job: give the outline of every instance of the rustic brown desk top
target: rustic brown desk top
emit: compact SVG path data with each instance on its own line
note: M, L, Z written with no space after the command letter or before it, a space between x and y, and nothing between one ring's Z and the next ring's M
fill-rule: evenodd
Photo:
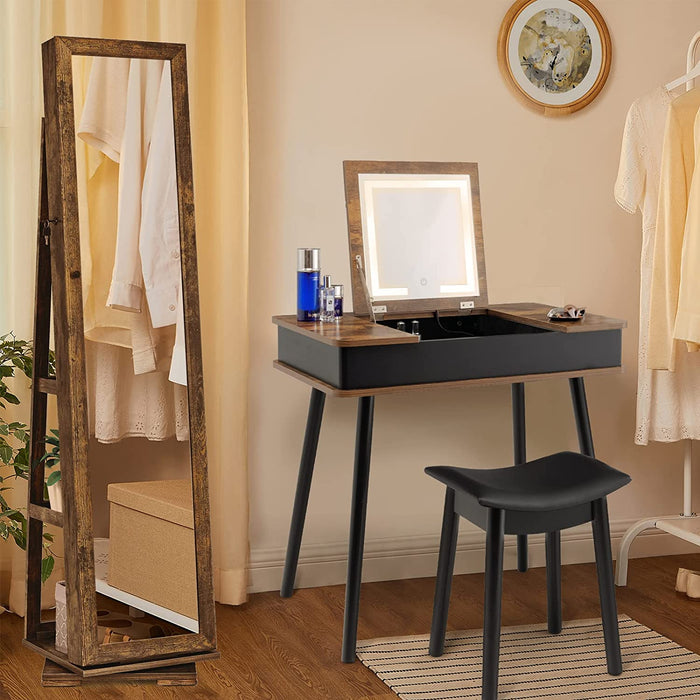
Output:
M558 322L549 320L546 314L553 307L535 303L510 303L512 304L489 305L486 313L524 324L568 333L601 331L626 328L627 322L623 320L587 313L581 321L569 322Z
M295 315L279 316L274 316L272 320L277 325L313 338L326 344L343 347L416 343L421 339L417 336L378 324L372 323L368 317L358 317L351 314L345 314L337 323L308 322L298 322Z
M338 323L298 322L295 315L274 316L272 320L276 325L314 338L323 343L341 347L402 344L419 342L419 337L378 324L372 323L368 317L359 317L352 314L345 314ZM588 313L582 321L574 322L552 322L545 316L551 307L534 303L515 303L513 304L491 305L484 309L474 309L471 314L484 313L532 326L568 333L577 332L588 332L619 329L626 327L625 321ZM422 314L416 314L417 319Z

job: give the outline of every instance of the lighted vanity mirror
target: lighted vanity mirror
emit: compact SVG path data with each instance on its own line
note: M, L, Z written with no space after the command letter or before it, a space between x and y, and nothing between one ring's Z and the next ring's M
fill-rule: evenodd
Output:
M344 165L353 290L353 307L357 315L368 315L370 298L375 313L414 313L419 311L462 310L487 305L487 296L479 195L478 170L476 163L443 163L347 161Z

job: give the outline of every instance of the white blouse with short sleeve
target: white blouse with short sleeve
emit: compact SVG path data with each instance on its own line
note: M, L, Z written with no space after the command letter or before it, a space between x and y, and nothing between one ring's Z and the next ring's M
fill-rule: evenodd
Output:
M642 212L642 235L637 403L635 443L643 445L650 441L670 442L684 439L700 439L700 358L698 353L677 352L675 372L647 369L650 293L663 143L667 112L673 98L665 88L658 88L634 102L629 110L624 130L618 175L615 187L615 198L618 204L629 213Z

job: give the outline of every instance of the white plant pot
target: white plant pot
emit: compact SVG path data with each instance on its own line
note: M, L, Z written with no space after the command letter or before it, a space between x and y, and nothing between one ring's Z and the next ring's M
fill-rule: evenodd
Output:
M62 512L63 499L62 498L62 483L60 480L53 485L47 487L49 498L50 508L55 511Z

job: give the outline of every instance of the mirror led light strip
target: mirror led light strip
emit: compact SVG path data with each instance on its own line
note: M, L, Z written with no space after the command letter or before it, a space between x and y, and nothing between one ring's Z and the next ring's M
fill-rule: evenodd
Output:
M439 294L446 296L478 296L479 294L470 176L465 174L455 175L426 175L376 174L359 174L359 189L363 223L364 246L367 262L368 282L373 299L409 298L409 289L405 287L382 287L380 279L377 222L375 207L376 195L383 190L456 190L459 196L460 210L458 223L464 246L464 255L466 279L464 284L439 284Z

